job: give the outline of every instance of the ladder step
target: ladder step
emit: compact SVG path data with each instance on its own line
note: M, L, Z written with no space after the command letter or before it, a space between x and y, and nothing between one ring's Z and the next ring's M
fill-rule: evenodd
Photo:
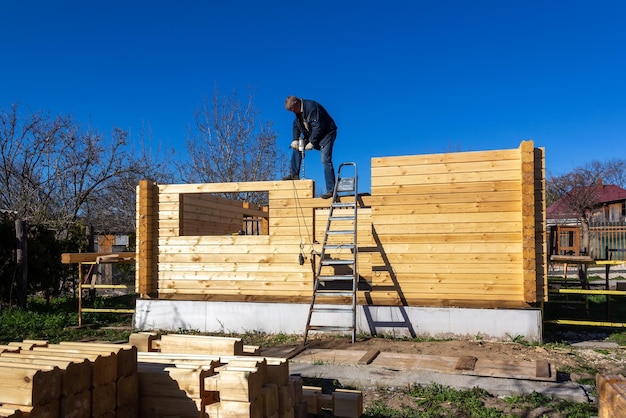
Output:
M353 309L349 308L314 308L313 307L312 312L323 313L350 313L354 312Z
M347 244L328 244L324 245L323 249L349 249L351 250L355 248L356 246L355 244L351 243Z
M307 326L308 331L309 330L322 331L351 331L355 328L351 327L330 326L314 325L311 325Z
M317 289L316 294L317 297L352 297L354 292L350 291L343 291L329 290L325 290Z
M317 277L320 282L346 281L350 281L355 279L353 275L329 275L327 276L321 275Z
M356 178L354 177L342 177L344 178L339 178L337 184L337 191L342 191L346 192L349 191L353 191L355 190L356 182Z
M320 264L324 266L341 265L350 265L355 264L355 260L351 259L352 260L339 260L333 259L331 260L321 260Z
M351 215L349 216L332 216L331 215L330 220L339 221L353 221L355 218L356 217Z
M355 203L339 202L335 202L331 204L332 208L355 208L356 204Z
M326 231L327 235L334 235L345 234L349 234L354 235L355 231L353 230L335 230L333 231Z

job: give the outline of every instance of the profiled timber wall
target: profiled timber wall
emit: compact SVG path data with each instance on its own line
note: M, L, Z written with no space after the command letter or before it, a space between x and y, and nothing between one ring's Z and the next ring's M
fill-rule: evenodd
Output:
M543 150L534 148L532 141L524 141L518 149L377 158L372 159L372 196L361 196L358 217L359 273L361 277L359 304L420 306L501 308L533 306L545 299L545 222ZM329 201L313 197L314 183L310 180L243 183L164 185L141 182L138 195L138 263L137 288L144 298L217 301L305 303L310 301L313 284L313 268L311 264L323 238ZM190 235L181 229L185 200L195 193L241 192L246 191L267 191L269 198L267 235L252 236L214 235ZM306 262L300 266L297 256L302 253ZM141 258L142 251L151 257Z
M379 158L372 159L372 230L378 246L383 251L372 267L380 273L375 276L375 284L392 285L398 288L404 298L418 305L433 305L488 307L517 306L541 301L545 296L545 227L543 193L543 152L533 148L532 142L522 142L520 149ZM376 304L376 292L372 292Z

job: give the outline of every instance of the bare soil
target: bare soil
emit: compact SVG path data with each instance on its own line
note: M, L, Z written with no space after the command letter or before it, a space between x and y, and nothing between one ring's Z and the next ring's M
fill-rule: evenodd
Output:
M604 334L591 335L587 334L583 336L571 335L552 343L548 342L541 345L532 345L521 342L509 342L470 340L431 341L417 342L409 340L397 340L375 337L358 339L354 344L347 338L327 337L309 340L307 347L313 348L367 351L371 349L376 349L382 352L410 353L424 355L434 355L447 357L470 356L498 361L531 361L544 359L553 365L557 373L557 380L574 382L594 386L596 373L605 374L626 374L626 348L602 341ZM374 401L382 401L387 406L399 409L406 405L413 405L415 401L401 390L382 391L370 388L360 388L364 394L364 408L371 406ZM490 398L488 407L494 407L514 416L541 416L557 418L562 416L559 412L542 407L532 411L512 411L502 399ZM587 341L584 347L577 346L576 342Z

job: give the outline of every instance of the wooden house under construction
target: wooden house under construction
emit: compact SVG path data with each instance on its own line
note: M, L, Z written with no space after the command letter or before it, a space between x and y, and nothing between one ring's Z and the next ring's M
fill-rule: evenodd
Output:
M545 185L544 151L525 140L515 149L371 158L371 193L358 196L358 265L359 289L357 295L359 332L441 336L446 335L522 336L534 340L541 340L541 305L547 298L546 282ZM249 331L303 333L312 295L315 262L326 227L330 201L314 197L313 180L197 184L158 184L144 180L139 184L137 197L137 289L141 297L137 300L135 326L140 329L160 329L241 332ZM268 206L260 207L224 198L223 193L267 192Z

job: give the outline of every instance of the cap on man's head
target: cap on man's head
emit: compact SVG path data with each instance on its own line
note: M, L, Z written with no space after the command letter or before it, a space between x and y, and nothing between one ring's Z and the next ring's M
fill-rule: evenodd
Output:
M288 96L285 101L285 108L288 110L293 111L293 108L299 99L295 96Z

